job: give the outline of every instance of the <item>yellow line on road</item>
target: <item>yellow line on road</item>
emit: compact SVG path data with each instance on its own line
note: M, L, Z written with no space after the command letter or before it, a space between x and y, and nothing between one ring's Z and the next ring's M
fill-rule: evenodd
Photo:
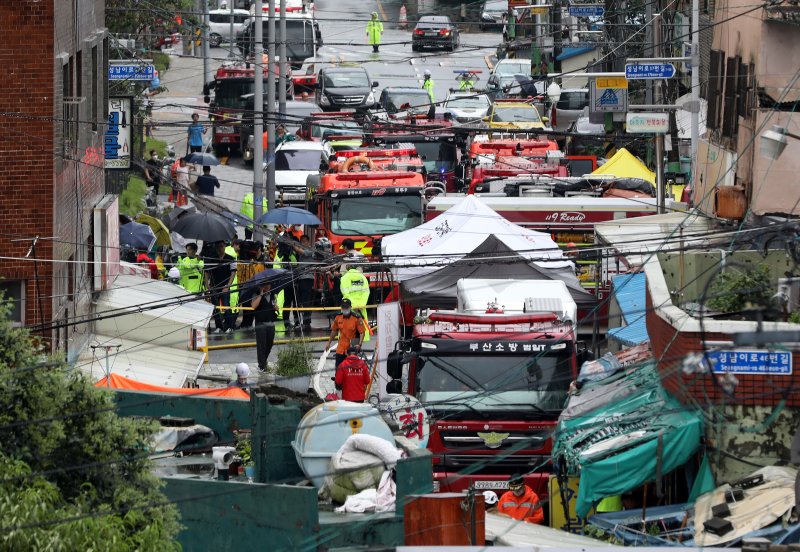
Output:
M389 22L382 4L380 0L376 0L377 7L380 14L381 18L382 21Z

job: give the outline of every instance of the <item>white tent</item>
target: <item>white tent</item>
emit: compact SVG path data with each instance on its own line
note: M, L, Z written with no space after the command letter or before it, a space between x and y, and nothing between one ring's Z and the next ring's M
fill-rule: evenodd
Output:
M549 234L526 229L509 221L477 199L474 195L468 195L461 201L437 217L419 226L382 239L381 248L384 260L392 264L395 280L402 281L431 273L466 256L484 242L488 236L493 235L517 254L544 268L555 269L571 266Z

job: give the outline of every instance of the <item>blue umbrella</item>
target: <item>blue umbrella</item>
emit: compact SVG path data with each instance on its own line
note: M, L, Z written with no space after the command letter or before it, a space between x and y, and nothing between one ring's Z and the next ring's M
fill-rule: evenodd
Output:
M156 241L156 237L152 230L148 225L135 222L130 222L119 227L119 240L120 246L126 246L135 249L150 250Z
M220 161L212 154L208 153L194 152L186 156L184 160L188 163L196 164L206 166L212 166L219 165Z
M260 224L302 225L320 225L321 221L312 213L306 210L294 207L283 207L270 210L266 213L256 222Z

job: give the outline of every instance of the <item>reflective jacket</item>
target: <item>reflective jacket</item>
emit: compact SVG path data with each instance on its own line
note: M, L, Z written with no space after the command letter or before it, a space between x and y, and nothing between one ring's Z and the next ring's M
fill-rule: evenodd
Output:
M370 372L369 367L365 361L355 355L349 355L346 359L342 361L336 369L336 373L335 380L336 386L342 388L342 399L347 401L356 402L362 402L365 400L366 390L370 382Z
M509 516L516 520L539 524L544 522L543 510L537 494L526 485L524 494L519 497L515 496L513 492L509 490L500 497L498 504L498 512Z
M350 268L346 273L341 276L340 286L340 290L342 297L350 300L354 309L363 307L367 305L369 297L369 281L361 272L354 268Z
M243 197L240 209L240 213L252 221L254 216L254 197L252 192L249 192ZM262 198L262 214L266 213L268 210L266 198ZM248 224L247 228L251 230L253 229L253 224Z
M370 45L380 45L381 41L381 36L383 32L383 25L380 21L373 19L368 22L366 30L368 37Z
M434 97L434 84L433 79L429 78L424 80L424 81L421 87L427 91L430 98L431 103L435 102Z
M180 273L180 277L179 284L187 291L193 293L199 293L203 287L203 278L204 262L199 258L180 257L176 265Z

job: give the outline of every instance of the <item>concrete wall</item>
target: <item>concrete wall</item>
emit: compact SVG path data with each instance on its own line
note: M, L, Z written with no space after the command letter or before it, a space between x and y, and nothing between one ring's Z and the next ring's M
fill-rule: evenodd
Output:
M751 210L758 215L777 213L800 215L800 188L798 184L798 174L800 174L800 140L789 138L783 154L774 161L755 152L752 159L752 179ZM773 125L783 126L796 135L800 135L800 113L762 111L757 114L755 128L759 136ZM794 67L800 67L799 61ZM797 39L800 41L800 32Z

